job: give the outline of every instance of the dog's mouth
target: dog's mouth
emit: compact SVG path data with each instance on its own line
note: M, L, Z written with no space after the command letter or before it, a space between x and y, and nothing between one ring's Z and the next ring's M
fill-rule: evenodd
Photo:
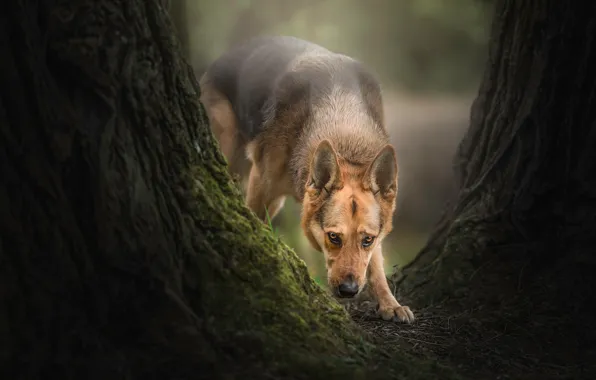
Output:
M360 294L361 294L362 290L363 287L360 287L355 293L349 292L351 293L341 292L339 289L339 287L335 286L331 288L333 289L331 293L335 298L343 300L347 300L352 299L356 297Z
M360 291L359 290L357 293L350 295L344 295L339 292L337 290L333 292L333 293L336 298L344 300L347 300L355 298L359 293L360 295Z

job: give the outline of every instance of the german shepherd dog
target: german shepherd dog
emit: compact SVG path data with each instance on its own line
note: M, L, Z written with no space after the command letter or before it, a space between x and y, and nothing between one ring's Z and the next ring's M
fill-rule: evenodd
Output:
M378 312L383 319L411 323L415 318L409 307L400 305L390 291L383 266L382 241L392 229L392 218L396 203L398 170L395 152L385 128L381 89L375 78L357 61L345 55L334 53L318 45L290 36L264 36L253 38L229 50L211 64L201 78L201 100L207 112L212 130L229 165L229 171L243 180L247 206L264 222L274 217L283 206L286 196L291 195L302 204L301 226L312 246L325 254L329 285L336 298L352 298L360 292L367 280L379 304Z

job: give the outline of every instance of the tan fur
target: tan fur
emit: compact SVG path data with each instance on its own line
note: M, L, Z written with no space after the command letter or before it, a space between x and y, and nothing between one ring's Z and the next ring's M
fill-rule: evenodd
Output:
M228 161L230 172L237 175L242 179L246 177L251 165L246 158L243 149L246 143L242 137L238 132L236 117L233 111L232 106L227 98L212 87L210 83L206 81L201 81L201 101L205 107L210 123L211 130L218 141L222 152Z
M350 58L330 52L315 45L302 45L309 47L292 58L265 93L267 101L257 112L247 115L264 115L252 136L247 132L257 121L235 112L243 104L250 104L251 96L262 90L258 81L230 98L219 88L241 88L242 83L229 87L238 72L228 71L230 66L238 70L251 69L249 57L255 57L255 49L221 58L221 63L201 77L201 100L207 111L213 132L230 166L228 170L246 180L246 205L263 221L276 215L282 207L286 196L293 196L302 203L301 226L311 245L325 254L329 284L335 296L351 297L358 293L368 281L379 303L379 313L382 318L410 322L415 319L408 306L401 306L390 291L383 268L382 241L392 229L392 221L397 193L397 164L394 148L389 144L384 122L381 93L377 83ZM267 42L260 45L274 53L278 45ZM372 238L372 244L366 246L367 238ZM258 68L254 68L254 75L258 75ZM295 41L281 40L287 44Z

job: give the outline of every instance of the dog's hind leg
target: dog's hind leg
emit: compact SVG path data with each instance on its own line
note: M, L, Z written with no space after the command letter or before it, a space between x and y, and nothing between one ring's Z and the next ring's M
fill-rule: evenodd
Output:
M208 78L204 77L201 80L201 88L202 92L200 100L204 106L208 116L211 130L219 145L221 151L225 157L228 164L229 173L233 176L237 176L241 183L241 189L245 191L246 181L250 168L250 162L245 156L244 151L246 143L239 132L237 120L230 102L225 96L212 86Z
M271 219L273 219L276 214L283 208L285 201L286 197L285 196L281 196L275 199L267 205L268 214Z
M246 204L263 222L268 223L268 219L272 220L282 208L290 188L289 181L287 174L287 156L284 148L269 146L268 150L259 149L259 142L252 142L247 145L246 153L248 158L253 162L249 175L246 196Z
M257 165L253 164L249 175L246 198L246 204L257 216L261 220L266 223L274 218L283 206L285 200L285 196L280 194L279 190L275 188L274 184L262 175L262 172Z

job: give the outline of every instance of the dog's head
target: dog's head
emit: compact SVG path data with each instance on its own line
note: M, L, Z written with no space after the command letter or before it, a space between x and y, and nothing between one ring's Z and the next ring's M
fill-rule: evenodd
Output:
M383 238L392 230L392 221L397 191L397 165L395 152L392 146L388 145L380 149L371 163L360 167L351 165L339 157L329 141L325 140L318 145L311 159L310 172L303 203L302 227L312 246L325 254L329 286L337 297L350 298L358 294L365 284L368 265L375 249L379 249Z

